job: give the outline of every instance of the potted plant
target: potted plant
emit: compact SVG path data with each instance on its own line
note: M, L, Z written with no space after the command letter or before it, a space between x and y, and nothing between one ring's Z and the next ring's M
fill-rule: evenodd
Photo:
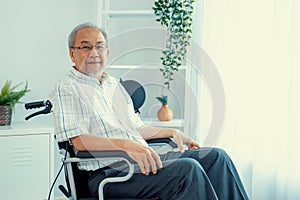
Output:
M158 97L155 98L158 100L162 103L162 105L160 109L158 110L157 115L158 119L161 121L170 121L173 117L173 111L169 108L167 102L168 104L168 97L166 95L162 95Z
M193 5L194 0L155 0L153 8L155 16L157 17L156 21L160 22L161 25L166 27L167 31L166 48L162 51L162 55L160 58L163 66L160 70L162 73L164 80L164 85L168 89L170 89L171 83L174 79L173 78L174 75L184 63L187 50L190 44L190 40L192 36L192 14L194 9L192 3ZM167 106L167 98L166 94L156 98L162 103L162 106L158 112L162 112L162 110L170 110ZM168 122L172 117L170 118L166 118ZM159 115L163 115L158 113L158 118L160 119ZM173 113L169 115L173 117Z
M19 101L26 93L30 91L30 90L27 89L28 85L27 81L25 87L25 88L19 91L15 91L15 89L21 85L21 83L14 86L11 86L11 81L9 81L7 80L3 86L1 90L0 97L0 126L10 125L11 123L11 121L12 111L17 103L20 103L20 101Z

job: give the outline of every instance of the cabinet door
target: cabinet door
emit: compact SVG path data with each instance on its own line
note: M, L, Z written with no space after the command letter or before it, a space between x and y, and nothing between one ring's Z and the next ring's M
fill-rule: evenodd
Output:
M47 194L49 189L50 179L50 163L49 150L50 146L49 141L49 134L39 134L37 135L7 136L0 137L1 154L0 177L0 199L21 200L38 200L47 199Z

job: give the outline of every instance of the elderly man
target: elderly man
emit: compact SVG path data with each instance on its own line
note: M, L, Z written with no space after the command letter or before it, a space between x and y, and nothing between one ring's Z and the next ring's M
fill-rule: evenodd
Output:
M132 101L120 83L113 77L105 73L106 63L109 55L108 38L104 31L93 24L85 23L74 28L69 37L69 54L74 64L65 80L58 83L52 94L52 100L54 105L55 127L55 133L58 141L70 141L76 150L123 150L137 163L138 169L130 180L125 182L107 184L104 189L105 198L151 198L185 200L214 199L231 200L248 199L238 174L229 156L221 149L203 147L180 131L172 128L160 128L145 125L134 112ZM79 169L90 171L89 184L90 193L96 197L99 183L107 176L120 176L123 172L112 167L116 161L106 162L96 161L80 164ZM159 155L146 143L144 139L165 138L173 138L181 151Z

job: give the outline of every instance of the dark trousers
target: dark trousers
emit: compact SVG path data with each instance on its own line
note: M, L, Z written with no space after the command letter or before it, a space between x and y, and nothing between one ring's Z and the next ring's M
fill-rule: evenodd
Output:
M141 173L136 165L137 170L131 179L125 182L119 183L109 183L104 188L104 196L109 199L118 198L132 198L149 199L158 197L159 199L166 200L174 199L175 200L214 200L218 199L223 200L247 200L248 198L242 183L235 167L230 158L224 150L217 148L201 148L196 150L186 151L184 153L176 152L170 152L166 154L160 155L164 167L154 175L151 173L147 176ZM124 176L125 171L112 169L107 171L97 173L90 177L89 182L89 187L91 194L98 197L98 188L100 181L109 176Z

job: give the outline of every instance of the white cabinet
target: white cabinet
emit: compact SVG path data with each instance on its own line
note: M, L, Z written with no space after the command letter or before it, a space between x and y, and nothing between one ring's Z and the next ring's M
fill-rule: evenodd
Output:
M19 200L42 200L47 198L53 176L53 143L52 145L53 137L53 129L49 127L33 126L25 123L11 126L0 127L0 153L1 157L0 174L0 199Z

